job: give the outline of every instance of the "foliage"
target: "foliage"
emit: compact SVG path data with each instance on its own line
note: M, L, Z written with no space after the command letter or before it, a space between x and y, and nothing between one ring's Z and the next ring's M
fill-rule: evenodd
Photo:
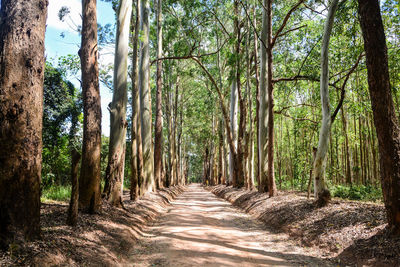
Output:
M70 169L70 150L72 146L76 147L79 151L80 143L80 134L79 130L82 117L81 113L82 105L78 92L72 83L66 80L62 70L54 67L48 62L45 69L44 90L43 132L43 149L42 156L43 160L42 167L42 184L44 188L48 188L55 184L65 184L69 181Z
M65 202L70 200L69 199L71 195L71 186L69 185L55 185L48 188L45 188L42 192L41 198L41 202L57 201L61 201Z
M357 185L349 186L341 185L337 185L333 187L332 188L332 193L334 197L336 197L353 200L374 201L378 201L382 200L382 191L381 189L371 185Z

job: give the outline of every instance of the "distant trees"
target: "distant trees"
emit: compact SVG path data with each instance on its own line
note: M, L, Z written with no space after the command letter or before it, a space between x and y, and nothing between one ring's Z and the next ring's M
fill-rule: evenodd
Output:
M47 1L37 0L33 1L15 0L2 0L1 5L0 38L0 172L0 246L5 249L9 242L22 239L31 240L40 237L40 189L42 154L43 83L45 68L44 45L47 11Z
M388 54L383 24L378 0L358 0L358 5L359 17L364 40L364 46L366 54L366 61L368 73L368 82L373 114L374 122L377 134L380 159L380 172L383 195L389 225L396 234L400 235L400 131L393 100L388 65Z
M101 173L100 164L101 138L101 108L99 86L98 53L97 40L97 29L96 0L82 0L82 41L79 53L81 61L82 83L83 108L84 112L83 133L82 159L79 183L79 208L90 213L95 213L101 211L101 192L100 177Z

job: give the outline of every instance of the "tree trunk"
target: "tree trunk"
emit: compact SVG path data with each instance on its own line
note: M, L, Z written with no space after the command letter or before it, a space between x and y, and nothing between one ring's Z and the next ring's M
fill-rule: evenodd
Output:
M268 127L268 143L267 147L268 161L268 191L270 197L276 196L277 192L275 181L274 168L274 113L273 109L274 107L273 84L272 80L273 78L273 65L272 42L271 43L272 35L272 0L268 0L267 11L267 59L268 65L267 70L268 70L267 74L268 98L268 106L267 110L268 114L268 121L267 119Z
M108 165L106 170L104 194L107 201L113 206L122 207L124 172L126 140L126 132L127 124L126 120L127 100L127 84L128 62L129 39L130 25L132 10L132 0L121 0L119 4L118 10L115 53L114 62L114 88L112 101L109 105L110 119L110 135L108 159Z
M81 156L77 150L76 149L72 149L71 154L71 183L72 185L70 202L68 211L67 220L67 224L71 226L77 226L78 212L79 190L79 182L78 178L79 164Z
M314 178L314 188L318 206L323 206L327 205L331 198L330 193L326 186L325 179L325 171L326 157L331 129L331 118L329 96L329 67L328 62L329 46L329 42L334 20L335 13L338 5L339 0L333 0L333 1L329 9L328 16L325 24L321 54L321 74L320 89L322 109L322 124L320 132L318 148L314 162L314 168L313 172Z
M140 0L136 0L136 16L134 26L134 33L132 43L132 71L131 75L132 85L132 110L131 143L131 149L132 153L131 162L131 177L130 200L137 200L140 194L139 189L139 173L140 175L139 167L141 159L139 157L139 144L141 141L140 134L138 129L139 111L140 102L139 98L138 77L138 44L140 13Z
M82 41L81 48L79 53L81 58L82 84L83 105L84 113L83 138L82 157L79 187L79 205L82 210L89 213L96 213L100 211L101 207L101 188L100 181L101 169L100 162L101 140L101 107L99 87L99 74L97 58L98 59L97 32L96 0L83 0L82 9L82 15L83 20L82 29Z
M238 93L236 80L232 82L231 90L230 109L230 127L232 134L232 138L234 143L235 151L237 148L237 143L238 121L237 122L238 115ZM235 172L234 173L235 157L235 152L231 149L230 148L229 159L229 175L227 183L228 185L232 185L233 184Z
M259 149L259 166L260 170L259 179L260 181L258 189L260 193L268 192L268 167L267 160L268 126L268 112L267 114L268 106L268 74L267 48L266 46L268 42L268 15L266 9L263 9L262 30L261 34L260 73L260 87L259 89L260 93L259 116ZM264 6L268 6L268 0L264 0L263 3Z
M260 112L260 90L258 64L258 41L257 36L258 35L254 34L254 67L255 71L256 91L256 112L255 116L256 128L257 156L257 167L255 175L256 175L257 183L257 184L260 189L260 168L261 164L260 155L260 120L259 116ZM257 27L256 14L256 8L254 5L253 14L254 19L253 23L255 27Z
M154 161L152 143L152 133L151 98L151 94L149 80L150 65L149 58L149 33L150 35L149 16L150 8L148 0L141 0L141 40L141 50L139 70L140 105L141 128L143 152L143 183L144 194L155 190L154 171Z
M240 111L239 126L238 132L237 147L237 152L235 164L238 172L234 176L233 182L233 186L238 187L243 187L244 183L245 176L245 169L246 155L244 146L245 142L246 124L247 113L246 108L246 102L244 97L243 97L240 78L241 74L241 63L240 59L241 49L241 28L239 19L240 13L238 0L234 2L235 22L236 44L235 52L236 54L236 61L235 68L236 70L235 79Z
M44 44L47 10L47 1L41 0L32 1L14 0L1 0L0 38L0 158L0 247L7 247L8 243L22 237L26 240L31 240L40 237L40 193L42 150L43 87L45 63L44 50Z
M387 213L388 224L396 234L400 235L400 132L394 106L390 84L387 51L386 40L378 0L358 0L359 6L359 17L364 40L364 46L366 53L366 59L368 75L368 81L375 126L377 134L380 159L380 171L384 201Z
M157 83L156 96L156 109L155 130L154 153L154 173L156 184L158 189L162 187L161 177L162 167L162 128L163 130L162 112L162 60L157 60L157 78L156 85ZM160 59L162 56L162 21L162 0L155 0L155 4L157 7L157 58Z

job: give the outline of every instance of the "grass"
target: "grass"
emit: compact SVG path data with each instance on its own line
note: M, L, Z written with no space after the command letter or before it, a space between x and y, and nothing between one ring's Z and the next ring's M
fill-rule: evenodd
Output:
M69 185L64 186L62 185L53 185L49 187L42 189L41 202L58 201L69 201L71 194L71 186Z

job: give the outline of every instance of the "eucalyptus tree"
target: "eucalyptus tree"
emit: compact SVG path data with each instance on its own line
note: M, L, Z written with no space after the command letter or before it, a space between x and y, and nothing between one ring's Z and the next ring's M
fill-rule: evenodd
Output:
M141 0L141 20L140 24L141 38L140 61L139 66L139 81L140 103L140 110L141 130L143 154L143 193L155 190L154 173L154 163L152 139L152 127L151 104L151 94L149 80L150 70L149 51L150 47L149 44L150 24L149 26L150 6L148 0Z
M84 118L83 129L83 136L82 157L79 184L79 203L80 209L90 213L98 213L101 209L101 189L100 181L101 169L100 162L101 140L101 107L99 85L98 52L97 29L96 0L83 0L82 5L82 30L81 35L82 41L79 53L81 60L82 87Z
M380 159L380 172L382 188L388 221L389 227L398 235L400 235L400 134L400 130L394 106L390 81L388 62L386 39L380 9L379 1L375 0L358 0L359 8L359 17L364 40L364 45L366 53L366 61L368 73L368 82L375 126L377 134L378 140Z
M321 68L320 91L322 111L322 121L317 152L314 161L314 168L313 172L314 178L314 186L315 196L317 199L318 206L324 206L330 201L330 193L326 185L324 174L325 170L325 163L331 129L331 117L329 95L329 65L328 61L329 57L329 42L333 26L335 13L337 9L339 0L333 0L330 6L325 24L321 52Z
M142 174L143 159L142 155L140 119L140 103L138 81L138 53L140 13L140 0L135 0L135 20L131 23L134 31L132 35L132 71L131 75L132 87L132 100L131 107L132 105L131 132L131 152L132 154L130 163L131 167L131 181L130 196L131 200L135 200L139 197L140 193L140 186Z
M47 11L47 1L37 0L33 1L15 0L3 0L1 4L0 37L0 90L1 94L0 119L0 247L7 248L9 243L21 237L27 240L31 240L40 237L40 190L42 151L43 82L45 68L44 45Z
M162 114L162 77L162 60L157 60L157 73L156 84L157 88L156 93L156 110L155 129L154 152L154 178L156 182L157 188L162 187L162 183L161 179L162 173L162 131L163 127ZM162 48L163 35L162 34L162 0L155 0L155 5L157 8L157 59L161 59L163 53Z
M129 36L130 32L130 26L132 10L132 0L120 0L117 13L117 22L116 39L114 63L114 84L113 97L112 101L109 105L108 109L110 113L110 136L108 158L108 163L106 171L104 193L104 197L111 205L121 207L122 205L122 195L124 175L126 143L126 133L127 123L126 119L127 101L127 87L128 65Z

